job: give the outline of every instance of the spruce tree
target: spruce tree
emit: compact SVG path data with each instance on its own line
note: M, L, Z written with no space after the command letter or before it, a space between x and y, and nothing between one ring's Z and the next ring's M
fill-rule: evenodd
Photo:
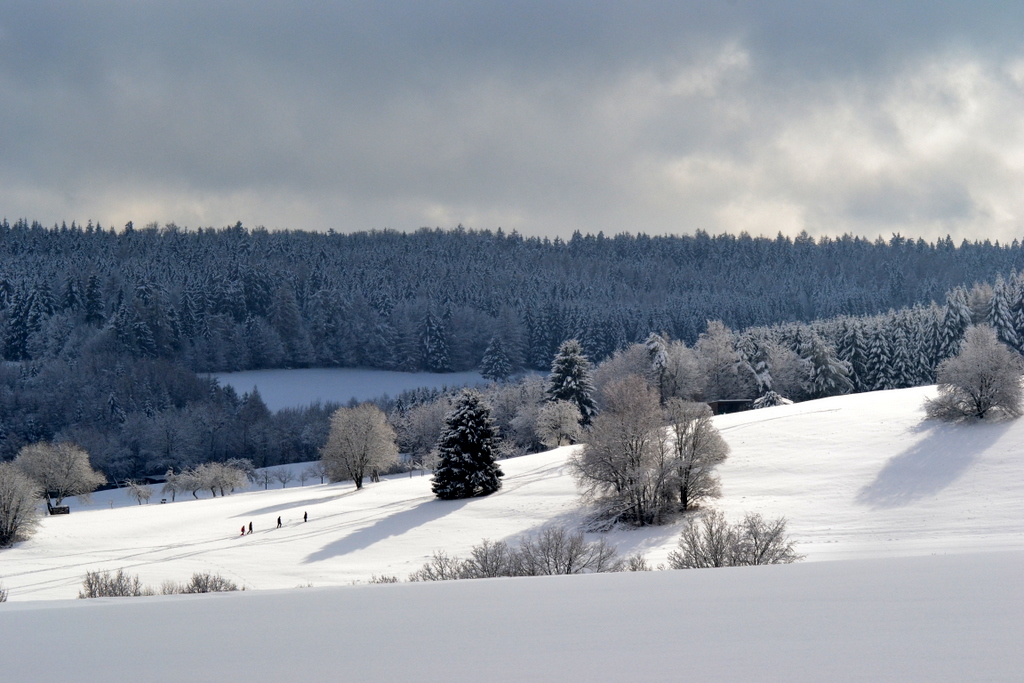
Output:
M811 381L811 393L814 398L818 398L849 393L854 389L850 376L852 370L849 363L838 358L834 348L822 340L817 334L812 334L808 344L810 352L806 359L810 362L812 368Z
M591 379L590 363L577 340L571 339L562 343L551 367L551 371L548 377L546 393L549 401L562 400L572 402L579 408L582 418L582 424L588 425L596 413L596 406L593 399L594 390Z
M944 312L939 350L939 361L955 356L959 352L961 342L967 329L971 324L971 313L966 292L962 287L956 287L947 294L947 304Z
M512 364L505 349L505 347L500 337L494 336L490 341L481 361L481 374L483 378L496 381L502 381L508 378L513 372Z
M1016 329L1008 287L1001 276L997 276L988 314L987 321L994 329L999 340L1014 349L1019 350L1021 346Z
M489 411L478 393L466 390L458 399L452 411L445 419L445 426L437 445L439 461L432 480L432 490L438 498L449 500L488 495L500 489L503 472L495 461L495 433Z

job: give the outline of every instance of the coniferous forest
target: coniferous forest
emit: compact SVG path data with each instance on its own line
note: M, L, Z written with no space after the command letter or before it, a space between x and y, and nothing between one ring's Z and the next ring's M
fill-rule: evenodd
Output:
M258 465L314 458L327 433L328 406L270 414L258 395L240 397L195 373L265 368L350 366L402 370L454 371L480 368L489 348L505 368L548 370L561 342L575 338L594 363L651 336L694 345L713 319L723 322L749 376L717 398L756 397L781 388L795 400L837 393L929 383L939 360L953 354L970 322L990 321L1004 341L1019 349L1024 338L1024 295L1016 273L1024 268L1022 245L892 239L720 236L575 235L567 241L465 229L343 234L250 230L243 228L185 230L172 226L111 230L94 224L49 227L5 220L0 229L0 459L9 459L26 443L61 437L83 444L101 469L120 478L208 460L249 457Z

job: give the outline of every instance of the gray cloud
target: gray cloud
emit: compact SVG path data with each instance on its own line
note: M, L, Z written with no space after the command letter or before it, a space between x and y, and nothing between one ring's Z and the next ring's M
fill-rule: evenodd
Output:
M1024 233L1024 41L1024 8L1001 3L774 3L738 1L731 3L507 3L315 3L13 2L0 20L0 212L49 222L91 218L109 224L167 222L196 226L234 223L325 230L465 225L551 235L581 231L716 232L720 231L841 233L1010 238Z

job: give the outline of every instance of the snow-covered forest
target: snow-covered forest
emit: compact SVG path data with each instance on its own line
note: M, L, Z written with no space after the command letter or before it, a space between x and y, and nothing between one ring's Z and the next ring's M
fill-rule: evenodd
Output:
M549 369L559 343L573 337L596 363L646 342L663 392L701 400L765 397L769 392L792 400L933 383L936 364L954 353L969 323L987 321L1016 349L1024 338L1024 288L1014 272L1024 266L1022 245L892 240L719 237L576 236L566 242L468 230L335 234L229 229L187 231L171 226L115 231L91 225L46 227L0 222L0 413L0 459L11 459L25 443L58 438L82 444L100 469L114 477L134 477L205 461L247 457L259 466L315 459L326 438L330 405L271 413L257 395L238 396L195 372L251 368L356 366L386 369L449 371L481 368L486 376L503 376L521 368ZM406 406L436 398L431 392L404 398Z

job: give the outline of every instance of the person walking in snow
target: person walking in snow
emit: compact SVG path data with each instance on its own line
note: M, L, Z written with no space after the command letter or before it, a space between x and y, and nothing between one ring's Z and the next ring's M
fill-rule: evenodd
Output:
M303 518L305 523L306 522L308 521L308 513L306 512L304 512Z
M282 526L282 518L279 516L277 520L277 528L281 528Z
M246 534L246 528L244 524L243 524L241 528L241 536L247 535Z
M250 520L248 527L248 533L251 534L253 533L253 525L251 521Z

